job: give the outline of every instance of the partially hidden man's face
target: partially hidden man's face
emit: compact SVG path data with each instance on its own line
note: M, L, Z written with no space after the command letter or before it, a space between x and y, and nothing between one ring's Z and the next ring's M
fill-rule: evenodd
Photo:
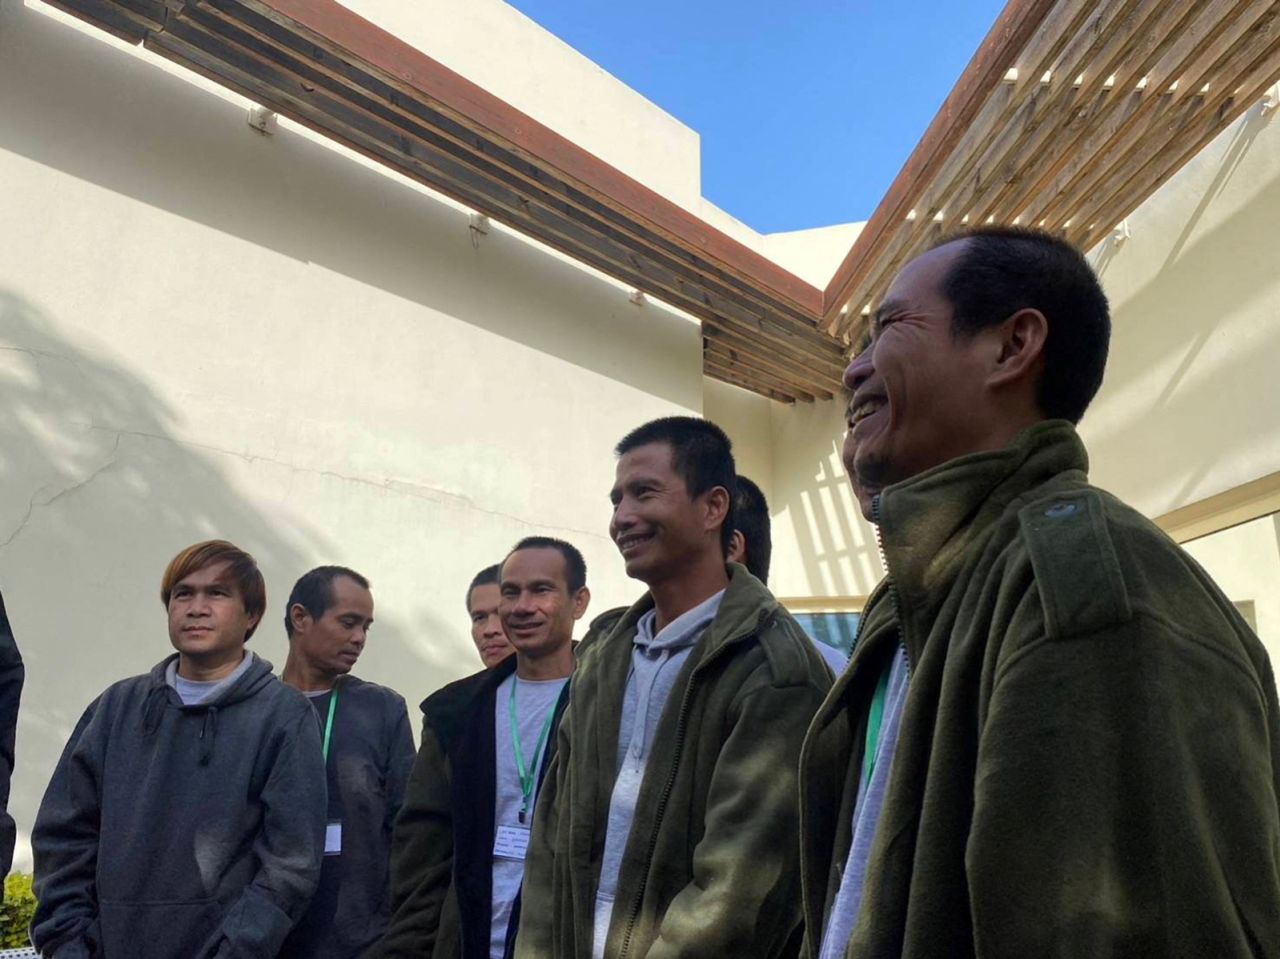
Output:
M294 628L292 644L306 660L330 675L342 675L351 672L366 645L369 631L374 621L374 602L370 591L348 576L338 575L331 582L332 602L320 617L314 618L298 603L290 611Z
M708 536L712 537L719 549L719 530L724 511L711 500L718 487L692 497L685 479L674 470L671 446L658 442L637 447L623 454L618 460L615 484L611 492L613 507L610 534L623 557L627 575L649 585L680 574L707 549ZM727 492L721 489L721 499L727 501Z
M496 582L473 587L468 600L469 613L471 620L471 636L485 668L493 668L515 651L504 633L499 611L501 598L500 588Z
M844 373L844 384L851 393L842 457L865 516L871 520L873 498L886 487L979 448L977 422L984 378L984 339L952 336L953 308L941 289L950 267L963 248L964 240L938 247L913 260L898 274L873 318L869 345L855 357Z
M243 647L248 633L257 623L259 615L248 615L240 588L230 577L230 563L218 562L195 571L177 582L171 590L167 608L169 633L172 645L179 653L196 660L218 660Z
M505 633L517 652L532 655L545 655L567 646L572 640L574 624L586 610L589 594L585 587L573 592L569 587L566 560L559 550L552 548L528 548L515 551L502 563L500 614Z

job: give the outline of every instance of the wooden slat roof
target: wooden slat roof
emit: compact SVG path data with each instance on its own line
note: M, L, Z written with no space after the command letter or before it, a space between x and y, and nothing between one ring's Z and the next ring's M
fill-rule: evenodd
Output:
M706 374L784 402L830 398L838 392L847 348L864 304L877 301L898 266L946 230L986 221L1044 223L1085 247L1100 239L1280 77L1279 0L1011 0L825 291L817 289L333 0L50 0L54 5L167 57L522 232L703 320Z
M1257 101L1280 76L1280 4L1275 0L1014 0L1007 8L831 281L824 295L824 329L848 337L868 305L877 303L900 266L942 236L965 226L989 223L1040 225L1087 249L1100 241L1214 137Z

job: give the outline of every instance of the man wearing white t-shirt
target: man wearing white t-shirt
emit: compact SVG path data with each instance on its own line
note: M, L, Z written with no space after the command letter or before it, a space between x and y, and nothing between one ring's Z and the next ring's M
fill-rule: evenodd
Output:
M589 604L585 564L579 551L567 542L547 537L530 537L520 541L500 566L500 617L515 654L480 676L467 678L442 689L424 703L424 737L394 836L392 866L393 916L389 930L371 956L377 959L419 956L502 959L518 921L518 899L538 788L550 758L569 676L574 669L573 630Z

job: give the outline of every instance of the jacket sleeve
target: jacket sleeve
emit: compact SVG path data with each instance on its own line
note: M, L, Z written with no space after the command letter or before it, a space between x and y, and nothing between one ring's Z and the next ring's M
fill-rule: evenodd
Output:
M671 902L661 920L656 939L646 955L651 959L686 959L717 956L777 956L796 941L800 922L798 760L806 729L825 696L825 688L818 681L774 686L762 666L748 679L730 710L730 726L713 772L706 807L703 835L693 850L693 879Z
M15 822L7 810L10 793L10 784L14 766L16 733L20 699L24 680L24 667L6 613L2 596L0 596L0 901L3 900L3 878L11 868L16 836Z
M415 752L407 708L402 698L397 697L395 701L396 707L391 724L387 749L388 765L386 776L386 790L387 808L386 829L388 833L393 833L395 822L404 801L408 782L415 759Z
M261 830L254 844L258 866L257 874L230 908L209 942L217 944L211 953L219 959L257 959L277 955L289 931L303 915L318 884L323 853L327 811L327 783L318 725L309 707L282 731L275 760L260 798L264 808Z
M1067 957L1150 955L1173 957L1280 955L1280 834L1274 744L1280 741L1273 676L1224 643L1189 634L1159 613L1137 612L1130 620L1076 636L1034 640L1000 663L977 754L973 822L965 855L977 955L983 959L1048 955Z
M442 911L451 883L453 860L453 820L447 759L435 733L424 724L421 745L406 783L403 802L395 822L391 858L391 918L386 932L367 959L404 959L431 955L436 942Z
M571 703L562 714L556 733L556 750L538 792L520 895L519 927L515 942L514 959L553 959L555 896L557 867L556 850L567 845L567 836L560 836L563 804L568 801L568 778L570 773L571 737L573 709Z
M30 930L32 944L44 955L78 959L98 956L100 941L96 880L100 822L99 785L102 757L100 737L94 718L101 702L101 697L87 708L63 751L39 809L32 835L35 874L33 891L38 903Z

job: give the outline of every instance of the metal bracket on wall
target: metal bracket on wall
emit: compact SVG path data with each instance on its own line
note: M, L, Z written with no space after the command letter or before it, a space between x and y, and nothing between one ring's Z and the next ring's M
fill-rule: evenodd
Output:
M274 134L278 127L278 118L276 113L263 106L254 106L249 109L247 116L247 121L250 127L261 134L269 136Z
M480 241L480 237L488 235L491 228L491 223L488 217L479 213L472 213L469 217L469 228L471 240L473 247L478 249Z

